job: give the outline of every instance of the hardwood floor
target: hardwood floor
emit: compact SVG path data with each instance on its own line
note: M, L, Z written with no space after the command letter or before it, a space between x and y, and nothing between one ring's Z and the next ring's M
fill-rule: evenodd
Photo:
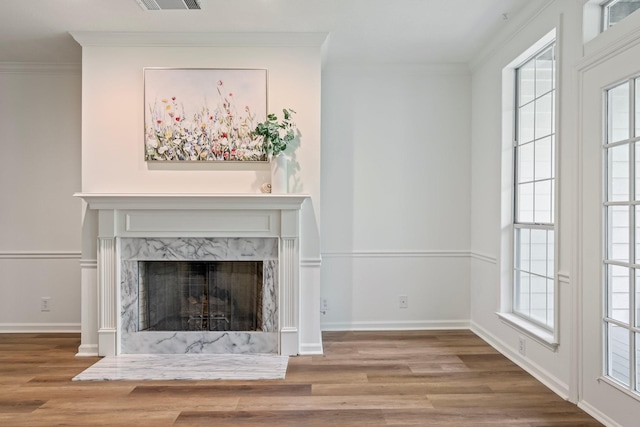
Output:
M99 359L74 357L80 336L72 334L0 334L0 426L220 426L484 426L598 426L602 425L573 405L563 400L469 331L414 331L408 332L333 332L324 334L325 355L291 357L285 380L256 381L72 382L72 378Z

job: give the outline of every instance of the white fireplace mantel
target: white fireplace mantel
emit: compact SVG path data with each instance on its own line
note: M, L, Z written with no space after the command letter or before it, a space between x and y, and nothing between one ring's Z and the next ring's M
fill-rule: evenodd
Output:
M91 209L221 209L256 209L299 210L302 204L310 196L302 194L244 194L220 193L216 194L198 193L77 193L73 195L86 201Z
M295 194L205 194L151 193L145 194L123 193L76 193L75 196L83 199L90 209L98 211L99 228L97 254L98 268L98 355L119 354L119 320L118 291L120 282L117 238L128 237L274 237L279 239L279 312L280 354L291 355L299 353L299 329L300 223L300 208L309 195Z

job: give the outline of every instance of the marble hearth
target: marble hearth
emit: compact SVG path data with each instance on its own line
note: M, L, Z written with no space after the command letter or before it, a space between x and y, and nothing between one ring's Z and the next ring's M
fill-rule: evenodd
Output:
M300 207L308 196L303 195L223 194L81 194L76 195L87 202L89 209L98 210L98 354L105 357L118 354L245 353L265 353L292 355L299 353L298 311L300 256ZM258 331L140 331L138 323L139 261L262 261L262 326Z

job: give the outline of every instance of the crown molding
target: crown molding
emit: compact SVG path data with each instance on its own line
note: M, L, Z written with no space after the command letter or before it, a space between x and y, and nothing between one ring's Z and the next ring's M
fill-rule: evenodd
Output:
M521 10L516 13L509 21L506 26L494 33L489 42L477 52L469 62L469 67L472 73L476 71L498 52L502 50L505 43L513 39L540 16L547 8L553 4L555 0L543 0L545 1L530 2Z
M321 47L327 39L328 33L321 32L295 33L238 33L194 32L108 32L74 31L69 33L81 46L140 47L195 47L200 46L227 47Z
M331 63L328 67L332 69L352 71L360 73L363 70L377 70L394 71L405 74L417 73L421 75L438 76L449 76L453 75L460 76L470 76L471 72L467 63L442 63L438 64L432 63L406 63L402 62L396 63L387 63L359 61L355 62L338 60Z
M10 73L23 74L27 73L34 74L56 74L77 73L81 72L81 63L52 63L30 62L0 62L0 73Z

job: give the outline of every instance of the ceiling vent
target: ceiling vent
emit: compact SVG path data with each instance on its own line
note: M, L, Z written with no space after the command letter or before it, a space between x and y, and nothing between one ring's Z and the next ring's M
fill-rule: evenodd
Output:
M144 10L200 10L201 8L200 0L135 0Z

